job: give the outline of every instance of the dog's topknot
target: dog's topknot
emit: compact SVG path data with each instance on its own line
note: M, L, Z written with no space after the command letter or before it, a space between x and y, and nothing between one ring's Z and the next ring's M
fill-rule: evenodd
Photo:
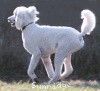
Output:
M37 13L38 15L39 13L36 8L35 6L32 6L28 7L28 10L34 22L38 21L40 19L37 17Z

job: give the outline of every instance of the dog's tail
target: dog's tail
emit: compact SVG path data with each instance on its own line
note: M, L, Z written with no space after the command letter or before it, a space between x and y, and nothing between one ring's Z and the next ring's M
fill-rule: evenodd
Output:
M81 36L85 36L86 34L89 35L90 35L91 31L92 32L96 25L96 18L94 14L94 13L89 10L83 10L81 13L81 17L83 20L83 22L81 28Z

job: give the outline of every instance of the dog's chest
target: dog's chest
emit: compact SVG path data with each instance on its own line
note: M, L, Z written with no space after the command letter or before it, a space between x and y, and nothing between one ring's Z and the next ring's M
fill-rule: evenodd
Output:
M35 38L30 35L32 34L28 35L30 34L25 35L27 34L22 34L23 47L30 53L32 54L33 52L34 47L35 43L33 39Z
M29 43L31 42L23 40L23 47L30 53L32 53L32 46L33 48L32 44Z

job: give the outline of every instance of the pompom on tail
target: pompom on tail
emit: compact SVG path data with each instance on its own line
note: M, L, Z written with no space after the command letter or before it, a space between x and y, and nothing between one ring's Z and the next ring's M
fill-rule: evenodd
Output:
M81 35L84 36L87 34L88 35L90 35L94 28L95 28L96 24L96 19L95 14L91 11L87 9L88 10L83 10L81 13L81 17L83 20L83 22L81 28Z

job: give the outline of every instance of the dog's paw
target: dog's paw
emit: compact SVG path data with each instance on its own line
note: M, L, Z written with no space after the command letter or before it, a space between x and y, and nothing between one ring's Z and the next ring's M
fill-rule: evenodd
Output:
M37 78L35 78L34 81L35 82L38 84L39 83L40 83L39 79Z
M34 78L34 80L31 79L30 78L29 83L35 84L39 84L40 82L41 81L37 78Z

